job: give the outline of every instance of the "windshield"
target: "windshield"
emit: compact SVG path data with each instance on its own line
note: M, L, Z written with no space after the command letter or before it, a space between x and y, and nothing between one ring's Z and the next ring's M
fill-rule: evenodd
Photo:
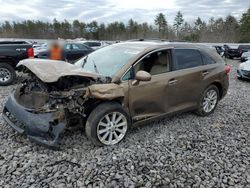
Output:
M87 56L79 60L75 63L75 65L84 69L84 70L100 74L106 76L111 77L126 64L133 58L143 50L142 47L135 46L131 46L119 44L114 45L108 46L93 52Z

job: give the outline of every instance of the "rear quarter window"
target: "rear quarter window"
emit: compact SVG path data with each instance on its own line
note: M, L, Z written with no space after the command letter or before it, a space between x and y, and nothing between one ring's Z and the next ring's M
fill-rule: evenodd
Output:
M176 69L179 70L183 69L192 68L196 67L204 65L203 64L203 63L201 55L199 51L195 49L175 49L175 53L176 63Z
M214 64L217 62L207 54L203 52L201 52L203 63L206 65L210 64Z

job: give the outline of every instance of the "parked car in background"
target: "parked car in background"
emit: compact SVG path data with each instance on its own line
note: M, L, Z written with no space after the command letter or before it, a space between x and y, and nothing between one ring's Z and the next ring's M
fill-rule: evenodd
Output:
M33 43L32 45L35 50L35 48L39 48L43 45L42 44L38 43Z
M26 72L30 73L30 77L22 83L8 99L3 110L3 119L19 133L24 133L33 141L51 147L57 147L60 138L65 129L78 124L85 127L87 137L96 145L100 146L117 144L124 138L131 125L137 125L172 114L187 111L194 111L203 117L213 113L218 103L227 93L229 82L228 74L230 69L214 49L199 45L175 43L145 42L124 42L105 47L95 51L81 59L74 64L58 61L36 59L21 61L17 67L25 67Z
M83 44L88 46L94 50L96 50L102 48L103 46L102 42L96 41L79 41L79 43Z
M250 79L250 60L249 60L245 62L240 64L237 70L237 78L240 79Z
M63 44L63 56L64 56L66 61L72 63L77 60L90 53L94 50L93 49L83 44L77 43L67 43ZM45 49L43 49L39 52L35 54L35 56L36 58L49 59L50 55L50 53L48 47Z
M225 50L225 57L231 59L237 58L241 57L241 53L239 49L237 48L231 48L230 46L226 45L223 46Z
M16 76L16 66L20 60L22 60L28 58L33 58L34 56L34 52L31 44L28 43L24 41L1 41L0 44L0 85L3 86L10 85L15 80Z
M239 45L238 48L232 48L227 45L224 45L225 51L225 57L231 59L236 58L240 58L243 53L249 51L250 49L250 45Z
M216 50L219 55L222 56L223 56L225 51L223 47L224 46L213 46Z
M49 44L48 43L44 43L42 44L38 47L35 47L34 50L34 55L36 58L39 53L47 51L48 49Z
M242 53L241 58L241 62L244 62L250 60L250 51Z
M239 45L238 49L239 49L241 55L245 52L246 52L250 51L250 45Z

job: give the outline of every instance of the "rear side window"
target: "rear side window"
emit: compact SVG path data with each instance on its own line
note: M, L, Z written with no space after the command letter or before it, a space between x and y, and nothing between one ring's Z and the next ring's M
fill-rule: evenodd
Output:
M210 56L205 53L202 52L201 55L202 53L202 58L205 65L211 64L215 64L217 62L210 57Z
M200 52L198 50L192 49L175 49L175 55L177 62L176 69L181 70L179 69L184 69L191 68L203 65L203 63Z

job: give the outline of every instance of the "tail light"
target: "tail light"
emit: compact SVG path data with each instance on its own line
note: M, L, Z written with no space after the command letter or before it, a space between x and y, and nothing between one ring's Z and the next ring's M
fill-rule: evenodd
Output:
M226 65L225 70L226 74L230 74L228 73L232 70L231 69L229 65Z
M34 52L33 48L29 48L27 51L28 58L34 58Z

